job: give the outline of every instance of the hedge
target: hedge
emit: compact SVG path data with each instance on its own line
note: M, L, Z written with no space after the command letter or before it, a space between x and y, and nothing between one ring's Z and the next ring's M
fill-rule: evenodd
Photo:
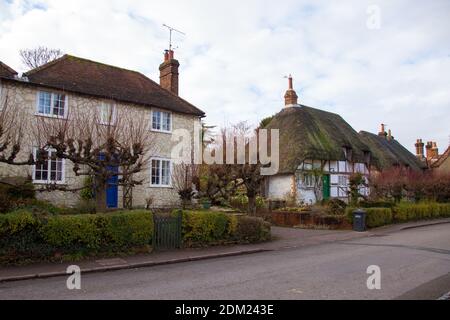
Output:
M366 222L367 227L372 228L394 223L399 223L403 222L437 218L441 218L450 217L450 204L430 203L421 203L417 204L409 203L400 203L391 209L389 208L364 208L363 210L367 213ZM353 220L353 212L355 208L346 208L347 218L351 224Z
M81 255L116 252L124 252L132 249L149 245L153 235L153 218L151 212L143 210L127 211L118 211L111 213L92 215L58 215L46 217L34 214L27 210L23 209L0 216L0 263L8 263L30 259L34 260L51 259L57 256L74 254Z
M403 222L410 221L443 217L450 217L450 204L432 203L408 204L410 203L401 203L393 208L393 212L394 218L396 222Z
M200 211L183 211L182 233L183 243L185 247L193 247L227 243L250 243L270 240L270 224L259 218L240 215L227 214L222 212Z

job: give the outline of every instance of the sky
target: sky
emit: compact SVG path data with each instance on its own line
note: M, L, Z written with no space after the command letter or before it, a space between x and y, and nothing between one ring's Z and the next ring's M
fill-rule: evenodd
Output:
M450 1L372 0L339 1L259 0L222 1L216 0L126 1L104 0L0 0L0 60L18 71L27 71L22 64L19 55L19 49L41 46L60 49L66 53L141 72L157 82L159 78L158 67L168 46L169 32L161 25L166 24L183 31L185 35L175 33L173 37L176 58L180 61L180 95L207 113L206 122L210 125L224 126L245 120L254 125L264 118L280 111L284 105L283 97L287 87L285 76L292 74L299 99L299 103L339 114L357 131L363 130L377 133L381 123L385 123L397 140L413 152L417 137L427 141L436 141L442 152L448 147L450 135Z

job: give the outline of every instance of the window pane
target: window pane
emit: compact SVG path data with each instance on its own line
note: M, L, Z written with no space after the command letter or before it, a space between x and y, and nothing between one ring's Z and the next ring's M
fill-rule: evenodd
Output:
M159 185L160 183L160 161L158 160L152 160L151 177L151 181L152 185Z
M40 180L38 181L47 180L48 175L48 160L44 160L42 164L36 165L35 166L35 180ZM39 159L40 151L36 151L36 159Z
M39 92L39 99L38 108L38 112L42 114L50 114L51 104L51 93L41 91L43 92Z
M170 183L170 161L162 161L162 175L161 173L162 179L162 185L169 185Z
M57 116L64 116L65 102L65 95L63 94L54 94L54 95L53 114Z
M157 111L153 111L152 114L152 129L157 130L161 130L161 112Z
M106 103L102 103L100 107L100 119L101 123L105 124L109 124L113 122L113 116L112 118L113 112L113 108L112 104Z
M166 112L163 112L162 115L163 125L162 129L166 131L170 131L171 127L171 114Z

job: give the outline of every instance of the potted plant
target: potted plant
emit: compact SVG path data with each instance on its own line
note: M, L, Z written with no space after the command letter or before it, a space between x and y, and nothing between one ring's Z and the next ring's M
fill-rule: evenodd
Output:
M205 209L207 210L211 208L211 200L208 198L202 198L201 197L200 202L202 206L204 210Z

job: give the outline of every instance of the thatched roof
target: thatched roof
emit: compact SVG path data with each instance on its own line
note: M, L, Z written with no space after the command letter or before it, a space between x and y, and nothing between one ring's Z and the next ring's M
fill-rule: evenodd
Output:
M380 136L369 132L361 131L360 134L363 140L370 148L375 159L375 165L380 169L387 169L393 166L405 166L415 170L423 170L428 166L419 160L419 159L394 139L389 140L385 137Z
M352 149L352 160L356 162L366 162L365 152L369 152L370 148L363 142L360 135L340 116L336 114L301 105L285 108L273 117L269 124L264 127L267 129L280 129L280 168L279 173L293 173L301 162L308 159L345 161L346 157L344 147Z

